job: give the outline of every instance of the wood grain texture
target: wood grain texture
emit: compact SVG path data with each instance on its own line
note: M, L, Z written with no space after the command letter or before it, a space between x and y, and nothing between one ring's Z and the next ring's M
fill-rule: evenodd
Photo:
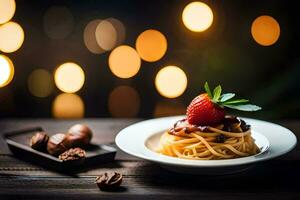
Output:
M119 151L115 162L111 163L101 164L95 168L78 173L76 176L70 176L42 168L15 158L11 154L2 139L0 139L0 199L54 199L58 198L67 199L180 199L242 199L300 199L300 195L299 184L294 184L300 177L300 159L299 144L294 150L284 157L256 165L244 172L232 175L216 176L196 176L176 174L168 171L155 164L134 158ZM0 122L1 133L6 131L33 126L41 126L46 130L53 133L68 129L68 127L76 123L85 123L90 126L95 131L94 138L95 142L106 143L112 143L117 132L128 125L140 120L137 119L131 120L95 119L57 121L56 120L42 119L40 120L4 120ZM124 174L124 181L119 191L111 192L103 192L99 190L94 182L96 176L106 171L116 171ZM299 137L300 131L300 121L285 121L279 123L293 130Z

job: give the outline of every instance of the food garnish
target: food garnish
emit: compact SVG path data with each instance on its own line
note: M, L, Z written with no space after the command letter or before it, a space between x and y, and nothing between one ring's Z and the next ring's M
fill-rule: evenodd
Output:
M225 109L226 108L234 109L244 111L256 111L261 109L261 107L254 105L249 103L249 100L245 99L233 99L236 95L233 93L228 93L222 94L222 88L219 84L211 93L211 91L207 82L206 82L204 86L206 93L201 94L193 99L187 109L187 119L190 124L199 125L215 125L222 122L226 114Z

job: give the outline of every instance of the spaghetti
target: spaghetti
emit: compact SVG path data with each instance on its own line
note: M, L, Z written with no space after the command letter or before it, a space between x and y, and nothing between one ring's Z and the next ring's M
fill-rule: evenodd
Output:
M251 136L251 131L250 126L245 123L244 121L232 116L226 116L224 122L218 126L212 127L211 126L199 127L189 124L185 119L181 120L174 124L174 127L164 133L163 134L160 139L160 147L157 151L165 155L187 159L200 160L208 160L227 159L243 157L254 155L260 152L260 150L255 143L254 139Z

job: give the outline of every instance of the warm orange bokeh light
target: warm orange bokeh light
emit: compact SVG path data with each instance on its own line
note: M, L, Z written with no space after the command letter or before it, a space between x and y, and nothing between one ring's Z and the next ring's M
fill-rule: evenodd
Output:
M16 5L15 0L0 0L0 24L2 24L8 22L14 15L16 9Z
M52 113L55 118L80 118L84 117L84 113L85 107L84 109L84 104L81 98L77 95L75 94L63 93L59 95L55 98L55 99L52 106Z
M96 29L98 25L101 21L100 19L97 19L90 21L86 26L84 30L83 39L86 46L89 51L95 54L100 54L104 52L104 50L100 47L99 46L96 40Z
M84 72L80 66L75 63L69 62L68 62L59 66L56 70L54 76L55 83L58 89L59 89L64 92L69 93L74 93L80 90L84 84L85 80L85 76Z
M7 52L5 53L10 53L16 51L22 46L24 39L24 32L22 28L18 23L14 22L9 22L0 26L0 51Z
M160 70L156 76L155 80L155 84L156 88L161 95L168 98L174 98L178 97L183 94L183 93L186 89L187 85L187 77L184 71L178 67L176 66L166 66Z
M102 20L97 26L95 36L96 34L96 40L99 46L100 47L104 50L106 51L110 50L116 46L117 42L117 31L111 22L110 22L106 20Z
M125 27L123 23L117 19L113 18L109 18L104 20L96 19L95 19L91 21L86 25L83 36L84 42L89 51L95 54L99 54L103 53L112 49L118 45L122 44L124 41L126 33L125 31Z
M120 45L124 42L126 35L126 31L125 27L123 23L117 19L113 18L109 18L105 20L109 22L114 26L114 27L117 33L117 41L116 45Z
M184 9L182 15L182 19L185 26L190 30L196 32L200 32L204 31L210 27L213 21L213 13L210 7L206 4L202 2L192 2L187 5Z
M109 96L108 103L108 107L109 111L113 117L133 117L137 115L140 107L140 98L138 92L133 88L129 86L119 86L112 91Z
M136 48L138 53L142 59L149 62L153 62L157 61L163 57L166 52L167 48L167 41L165 36L160 32L159 31L150 29L143 32L139 35L136 41Z
M12 80L14 76L14 66L11 60L7 57L3 55L0 55L0 88L5 86L9 84Z
M141 60L136 50L131 47L126 45L122 45L114 49L111 53L109 57L109 67L113 74L120 78L128 78L132 77L137 74L140 68L141 64Z
M255 41L259 44L263 46L269 46L274 44L279 39L280 33L280 25L273 17L265 15L263 16L257 17L252 24L251 29L251 33Z

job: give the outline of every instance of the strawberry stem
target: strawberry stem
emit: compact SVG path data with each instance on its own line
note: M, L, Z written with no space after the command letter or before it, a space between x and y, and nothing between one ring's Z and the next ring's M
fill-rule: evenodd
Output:
M205 82L204 87L205 90L208 95L212 100L212 97L213 99L212 94L209 87L208 82Z

